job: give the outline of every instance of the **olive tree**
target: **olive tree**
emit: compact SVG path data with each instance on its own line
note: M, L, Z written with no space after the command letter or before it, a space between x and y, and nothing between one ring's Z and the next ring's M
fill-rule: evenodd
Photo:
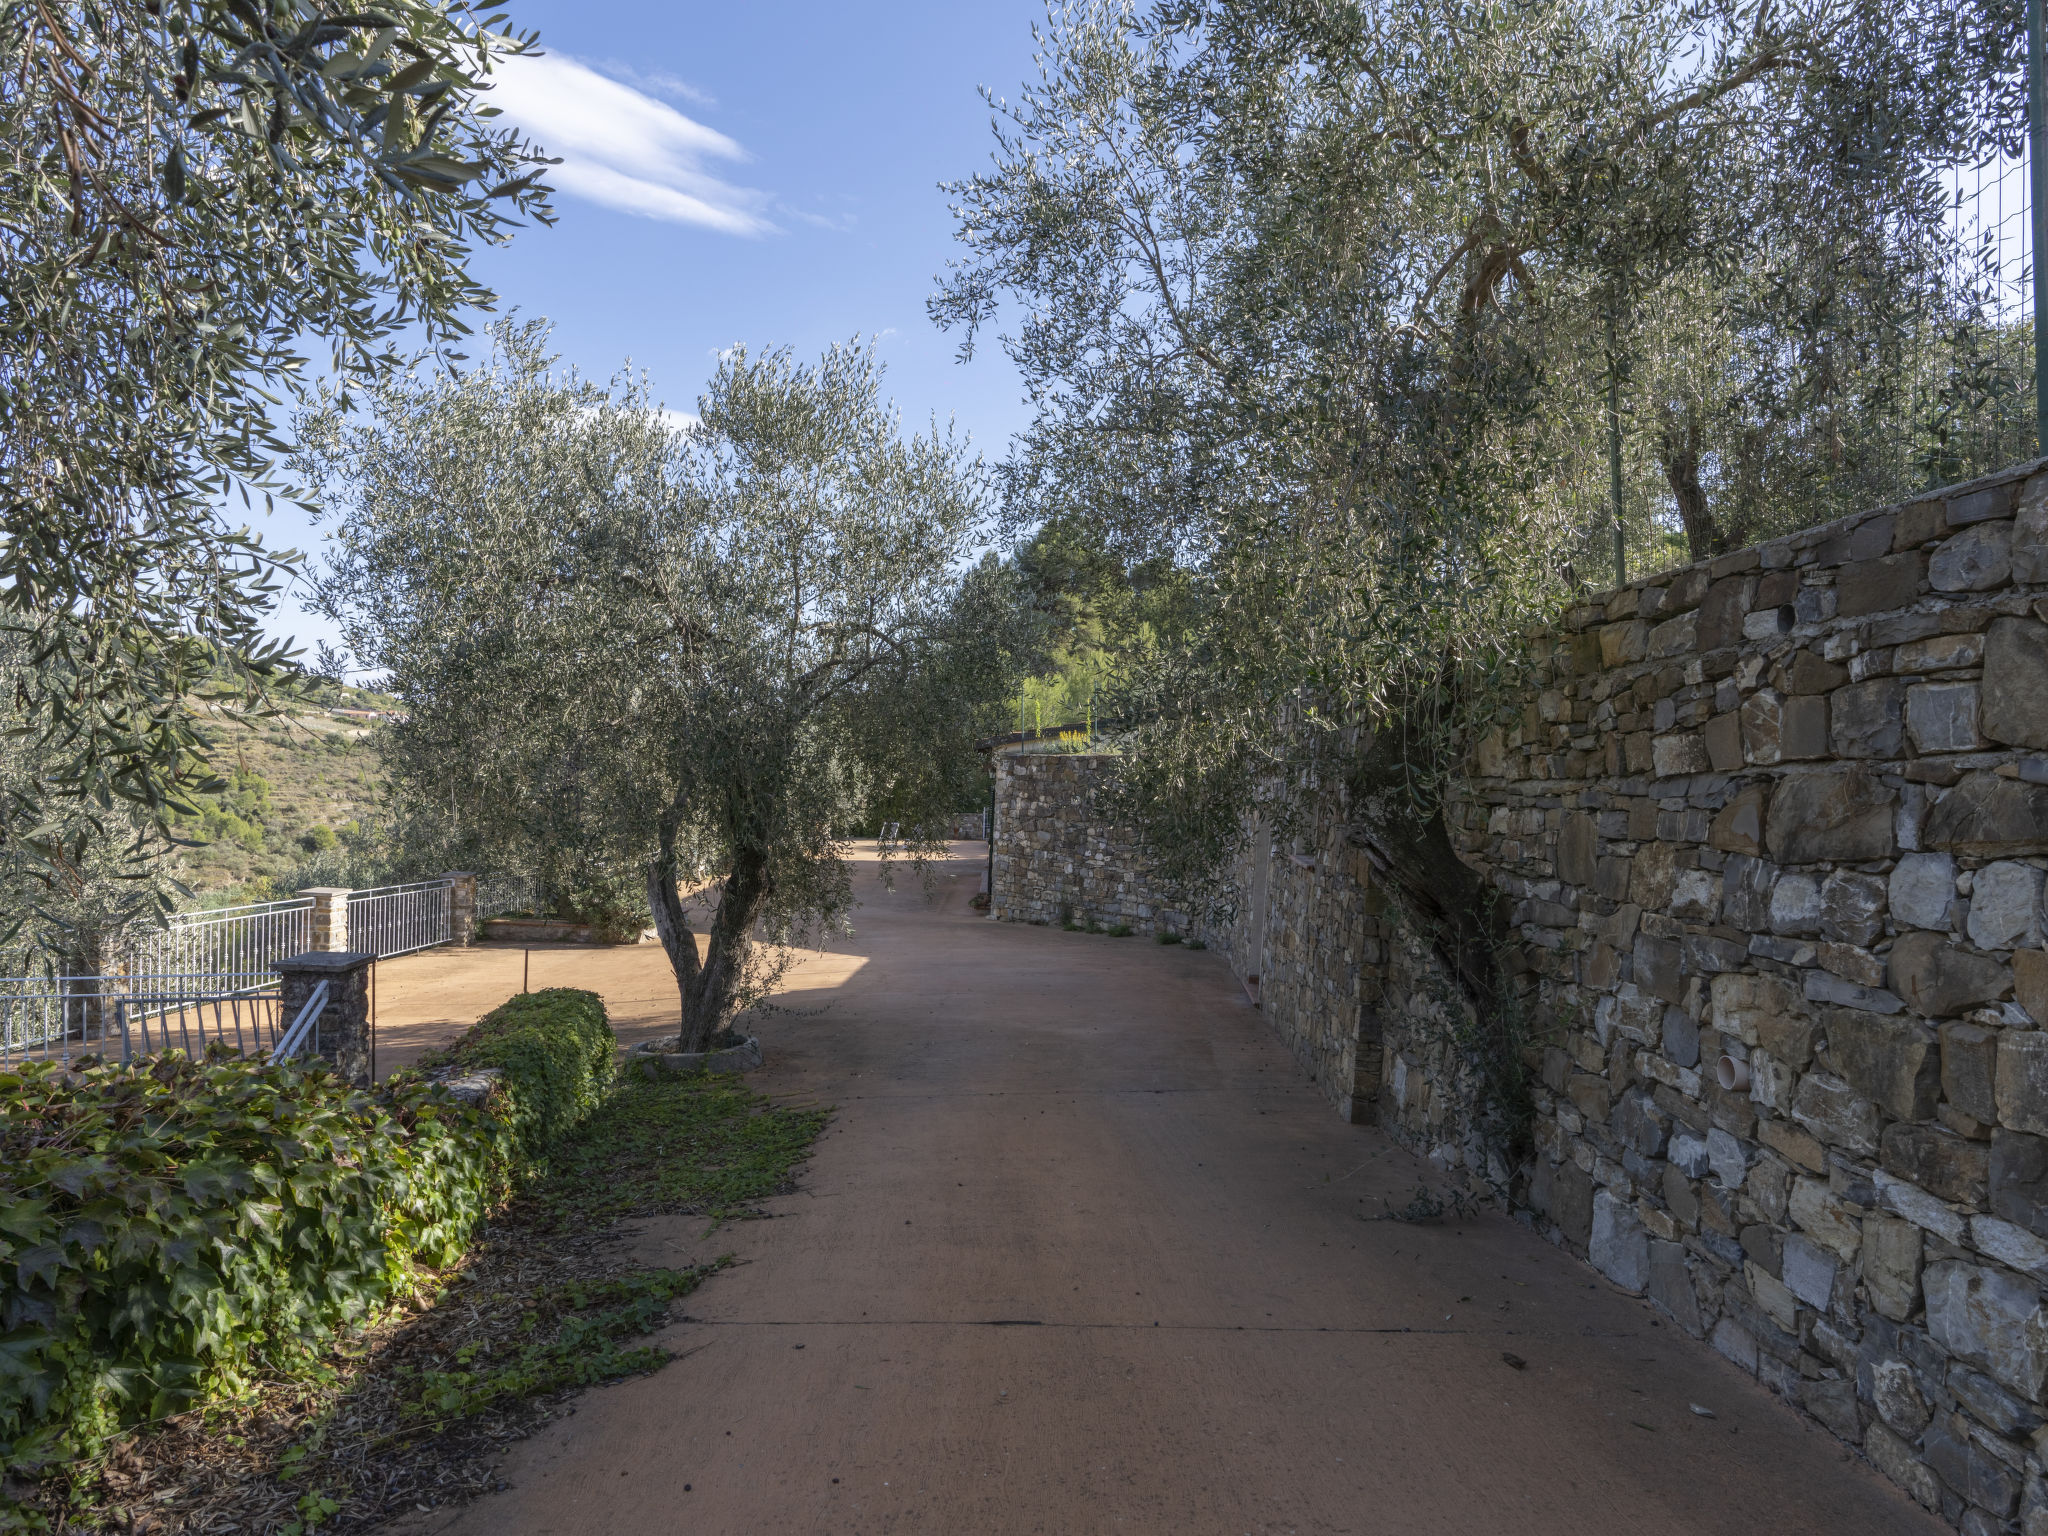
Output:
M531 43L459 0L398 0L367 7L327 0L0 0L0 436L0 624L25 642L17 725L45 742L43 771L11 786L0 820L8 858L27 840L54 856L72 809L123 802L160 826L206 777L207 742L183 700L222 681L244 695L289 665L286 649L260 632L289 556L268 550L228 510L279 491L285 408L321 373L343 385L385 374L416 344L447 351L465 333L464 312L492 298L465 270L472 246L503 241L522 218L548 216L538 151L493 119L486 95L494 61Z
M551 364L540 325L500 326L491 365L456 377L395 380L373 391L361 416L332 413L308 431L338 524L322 597L365 665L386 669L408 717L389 732L398 809L410 835L502 866L508 851L539 863L573 853L596 879L632 870L676 973L683 1049L698 1050L772 983L790 940L844 918L853 901L844 833L869 804L893 806L914 859L937 848L957 792L957 767L1005 686L1012 604L993 564L967 564L984 524L980 466L948 431L901 435L871 347L835 346L809 366L782 350L725 353L687 425L658 410L641 380L601 386ZM700 951L685 890L708 878L705 947Z

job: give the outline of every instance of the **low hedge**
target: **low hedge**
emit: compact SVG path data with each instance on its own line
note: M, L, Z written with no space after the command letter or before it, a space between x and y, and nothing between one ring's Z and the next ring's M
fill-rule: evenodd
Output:
M462 1065L499 1067L501 1083L481 1104L468 1104L412 1071L371 1092L352 1088L320 1063L250 1061L219 1052L197 1063L174 1054L135 1065L38 1063L0 1072L0 1461L13 1471L92 1451L117 1429L235 1391L258 1375L299 1372L315 1362L329 1332L410 1291L417 1268L453 1264L479 1222L610 1084L613 1035L593 994L560 992L518 999L483 1019L445 1055Z
M518 995L483 1018L450 1046L421 1060L417 1071L497 1069L518 1090L504 1115L527 1161L538 1165L556 1141L595 1108L611 1087L616 1067L617 1042L598 994L579 989L555 988Z

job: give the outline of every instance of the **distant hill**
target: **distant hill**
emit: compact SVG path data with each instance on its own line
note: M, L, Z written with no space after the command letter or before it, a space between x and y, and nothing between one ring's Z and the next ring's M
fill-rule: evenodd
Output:
M204 801L198 814L180 823L180 834L198 844L178 854L178 876L204 900L233 896L254 901L289 894L302 883L355 883L332 878L339 866L371 867L379 862L385 784L374 736L402 707L390 696L335 684L320 684L299 696L280 700L275 714L251 718L218 709L204 715L205 726L215 739L214 766L230 787Z

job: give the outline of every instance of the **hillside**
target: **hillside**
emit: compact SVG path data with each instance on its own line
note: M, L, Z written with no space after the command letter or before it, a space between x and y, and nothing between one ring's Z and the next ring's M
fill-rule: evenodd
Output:
M214 762L229 788L207 799L198 815L181 824L181 834L197 844L179 854L178 874L203 900L260 899L284 895L306 883L358 883L343 876L353 873L367 883L377 862L384 784L374 738L382 723L374 717L395 710L398 701L365 690L327 686L316 697L282 700L277 714L251 720L222 710L209 715L206 724L216 743Z

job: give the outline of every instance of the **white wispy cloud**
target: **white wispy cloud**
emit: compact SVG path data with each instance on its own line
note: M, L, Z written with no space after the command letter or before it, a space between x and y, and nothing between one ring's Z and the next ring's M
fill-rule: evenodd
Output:
M494 72L493 103L563 164L551 168L547 178L558 190L642 217L696 225L746 237L775 231L764 212L772 200L764 193L729 183L703 169L706 161L744 162L748 157L739 143L627 84L614 80L564 54L504 58Z
M642 70L618 60L607 59L598 62L596 66L605 75L628 84L648 94L686 103L707 110L715 109L718 103L716 98L668 72Z

